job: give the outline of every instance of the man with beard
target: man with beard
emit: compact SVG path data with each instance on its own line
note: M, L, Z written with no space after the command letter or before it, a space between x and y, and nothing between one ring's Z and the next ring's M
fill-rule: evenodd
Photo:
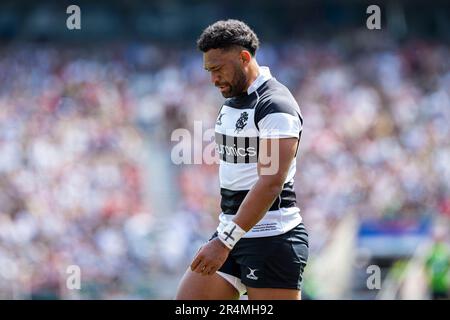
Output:
M297 152L302 130L303 120L299 107L289 90L272 76L268 67L260 67L255 59L259 41L253 30L243 22L231 19L224 21L218 21L204 30L196 44L203 53L204 68L210 73L211 81L226 99L219 111L215 127L215 137L220 159L221 214L219 226L209 241L200 248L180 283L176 299L236 299L247 292L249 299L301 299L302 274L308 258L308 238L296 200L294 185Z

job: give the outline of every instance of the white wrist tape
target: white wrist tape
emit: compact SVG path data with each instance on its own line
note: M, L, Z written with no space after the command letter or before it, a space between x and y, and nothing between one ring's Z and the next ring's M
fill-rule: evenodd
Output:
M242 237L246 232L238 225L231 221L224 227L222 231L218 233L218 238L230 249L232 249L235 245Z

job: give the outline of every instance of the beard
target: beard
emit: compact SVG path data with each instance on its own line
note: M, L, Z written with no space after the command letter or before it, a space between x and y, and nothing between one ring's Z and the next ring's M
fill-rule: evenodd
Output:
M243 70L239 68L236 68L234 77L232 81L221 84L227 87L227 89L223 91L221 91L222 96L225 98L229 98L241 95L245 90L246 85L247 81L247 78Z

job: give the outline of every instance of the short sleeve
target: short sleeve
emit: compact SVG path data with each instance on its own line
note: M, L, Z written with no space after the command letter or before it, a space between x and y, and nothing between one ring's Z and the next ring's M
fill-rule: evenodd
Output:
M302 128L303 120L298 105L291 95L286 97L276 98L266 102L266 103L260 105L255 114L255 122L258 129L260 138L282 138L295 137L299 138Z

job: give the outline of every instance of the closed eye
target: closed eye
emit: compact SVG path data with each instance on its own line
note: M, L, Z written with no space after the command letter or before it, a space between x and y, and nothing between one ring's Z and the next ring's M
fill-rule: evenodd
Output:
M209 72L215 71L219 71L222 67L223 66L216 66L209 68L205 67L205 70Z

